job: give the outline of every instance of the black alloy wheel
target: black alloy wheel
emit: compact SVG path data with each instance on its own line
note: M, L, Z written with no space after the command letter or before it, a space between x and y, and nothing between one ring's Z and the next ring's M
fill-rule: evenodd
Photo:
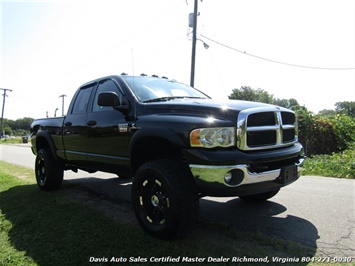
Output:
M41 190L54 190L58 189L61 185L63 181L63 177L64 171L60 164L53 156L51 152L48 148L44 148L39 150L36 157L35 164L35 173L37 184Z
M132 201L136 216L143 229L155 236L163 238L171 238L178 235L182 235L189 230L198 217L198 212L199 204L197 195L194 184L188 171L185 171L183 167L175 161L162 159L145 163L138 169L133 180L132 191Z

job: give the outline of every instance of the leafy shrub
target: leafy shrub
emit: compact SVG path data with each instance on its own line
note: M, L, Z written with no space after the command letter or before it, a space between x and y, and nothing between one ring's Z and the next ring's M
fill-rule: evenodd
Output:
M338 149L341 150L345 150L350 144L351 143L355 142L355 118L344 114L337 114L336 116L332 118L334 132L337 138L338 142Z
M307 109L303 107L299 107L295 110L297 115L299 127L299 140L304 147L307 155L311 156L319 154L326 154L330 155L335 152L340 152L346 150L351 144L355 142L355 118L342 114L338 114L332 117L324 117L320 115L315 115L311 112L307 111Z
M349 148L344 151L339 153L335 153L331 155L316 155L311 158L307 159L302 172L303 175L316 175L332 177L347 178L355 179L355 142L349 146Z

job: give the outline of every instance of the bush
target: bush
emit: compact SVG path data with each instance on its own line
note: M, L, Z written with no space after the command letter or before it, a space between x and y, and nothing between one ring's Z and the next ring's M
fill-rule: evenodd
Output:
M355 142L355 118L342 114L338 114L332 117L324 117L320 115L315 115L307 110L306 108L298 108L296 111L299 127L299 140L305 148L306 155L310 156L322 154L326 154L330 155L336 152L340 152L348 149L350 144Z
M338 141L334 132L333 128L333 124L327 119L315 119L308 132L306 141L307 141L305 146L306 154L310 155L317 154L331 154L334 152L338 152Z
M348 116L344 114L338 114L330 120L333 122L333 129L338 141L338 149L341 150L345 150L350 144L355 142L355 118L353 117Z
M335 153L331 155L316 155L311 158L307 159L302 172L303 175L316 175L332 177L347 178L355 179L355 143L349 145L348 149L344 151L339 153Z

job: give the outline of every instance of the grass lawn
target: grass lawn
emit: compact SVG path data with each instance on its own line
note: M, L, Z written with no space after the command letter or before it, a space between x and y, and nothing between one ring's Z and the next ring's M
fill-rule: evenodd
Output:
M256 232L239 231L231 227L217 223L200 222L189 235L181 239L170 241L156 239L144 233L136 221L128 221L122 218L114 219L98 208L74 199L68 195L73 188L65 186L56 192L44 192L39 190L34 182L33 170L0 162L0 264L5 266L32 265L50 266L61 265L72 266L85 265L121 265L122 260L126 260L126 264L145 265L187 265L182 263L183 257L204 259L204 263L190 263L194 265L205 265L210 257L218 259L229 258L229 263L211 263L207 265L237 265L237 263L230 263L233 257L248 258L263 258L268 257L272 266L272 257L293 258L299 258L313 256L317 250L296 243L263 235ZM155 259L168 261L179 258L180 263L150 262ZM106 203L98 198L97 202L102 205ZM297 265L307 265L307 263L297 263Z
M16 137L14 138L6 138L8 139L3 138L0 140L0 144L12 144L23 143L22 137ZM28 142L30 142L30 138L28 138Z

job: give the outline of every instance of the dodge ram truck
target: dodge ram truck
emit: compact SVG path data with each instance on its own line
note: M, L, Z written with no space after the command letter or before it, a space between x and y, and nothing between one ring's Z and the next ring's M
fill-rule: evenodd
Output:
M38 187L43 190L56 190L62 185L64 170L84 170L89 172L102 171L116 174L121 178L132 178L132 203L136 218L145 231L157 237L173 237L187 232L196 221L199 207L199 198L206 196L238 197L245 201L256 202L264 201L276 195L281 188L297 180L300 176L301 167L305 159L302 145L298 141L298 131L295 113L288 109L262 103L234 100L218 101L189 86L168 78L146 75L132 76L124 74L104 77L86 83L77 90L64 117L36 119L31 126L32 134L31 138L32 152L36 155L35 164L35 174Z

